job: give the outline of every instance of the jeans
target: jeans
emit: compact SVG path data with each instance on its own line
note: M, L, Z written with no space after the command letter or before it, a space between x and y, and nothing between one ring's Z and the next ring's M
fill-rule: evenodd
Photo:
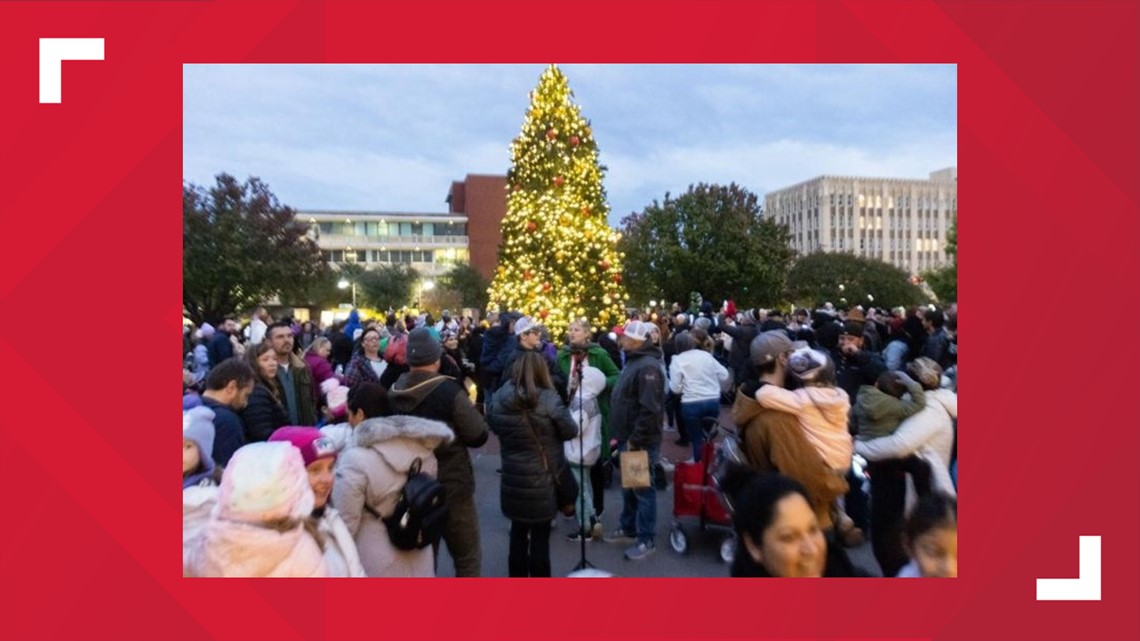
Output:
M681 403L681 421L692 447L693 453L693 460L697 462L701 461L701 453L703 438L702 419L709 417L715 419L719 418L720 408L719 399L709 399L704 401L685 402Z
M590 466L581 467L571 462L570 467L577 481L580 493L575 505L579 530L583 532L589 532L595 517L594 501L592 495L591 470Z
M648 488L630 489L623 488L623 507L620 519L620 528L627 533L636 533L637 541L653 545L655 536L656 524L656 490L651 484ZM659 459L660 445L655 445L647 448L650 470L654 468ZM629 450L628 443L622 442L621 451Z
M511 520L508 565L509 577L551 577L550 547L549 543L552 527L549 521L538 523L527 523Z

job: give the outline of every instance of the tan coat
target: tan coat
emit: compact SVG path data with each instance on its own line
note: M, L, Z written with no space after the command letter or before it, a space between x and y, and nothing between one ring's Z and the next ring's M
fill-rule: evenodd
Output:
M354 433L354 443L342 452L338 458L332 500L354 540L365 572L370 577L434 577L434 563L432 547L408 551L397 549L391 544L384 523L365 509L366 505L383 517L393 512L413 460L421 458L421 471L435 476L439 467L432 451L439 445L452 439L454 434L445 423L412 416L400 415L366 420L357 427Z

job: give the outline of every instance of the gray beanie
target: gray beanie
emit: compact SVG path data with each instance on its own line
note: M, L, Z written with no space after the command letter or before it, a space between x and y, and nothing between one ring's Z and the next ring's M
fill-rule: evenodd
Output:
M409 332L407 346L407 362L409 366L414 367L429 365L439 360L442 353L441 344L427 328L421 327Z

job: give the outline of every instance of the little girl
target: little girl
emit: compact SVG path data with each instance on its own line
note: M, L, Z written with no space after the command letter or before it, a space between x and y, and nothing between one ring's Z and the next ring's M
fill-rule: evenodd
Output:
M847 428L850 400L846 392L835 385L835 371L833 363L826 353L801 346L789 358L789 369L805 386L792 392L777 385L762 385L754 397L761 406L794 414L806 436L820 454L826 466L837 474L845 474L852 464L853 444Z
M912 560L899 571L897 577L916 578L955 578L957 574L957 527L956 500L943 494L936 493L922 498L907 521L905 532L905 545Z
M214 412L208 408L199 406L183 413L183 497L184 573L189 559L189 554L208 519L217 498L219 471L211 456L215 434L213 422Z

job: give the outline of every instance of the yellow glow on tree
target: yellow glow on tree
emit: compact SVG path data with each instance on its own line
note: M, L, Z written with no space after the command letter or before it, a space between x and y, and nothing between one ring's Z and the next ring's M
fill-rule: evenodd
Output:
M602 183L604 168L599 164L597 146L589 123L571 100L573 95L565 75L553 64L542 73L519 134L511 146L512 166L507 175L507 213L503 221L499 261L489 292L491 308L502 307L535 317L549 328L553 341L561 342L570 320L585 316L595 328L608 327L622 320L627 297L622 282L622 256L615 248L619 234L608 225L609 208Z

